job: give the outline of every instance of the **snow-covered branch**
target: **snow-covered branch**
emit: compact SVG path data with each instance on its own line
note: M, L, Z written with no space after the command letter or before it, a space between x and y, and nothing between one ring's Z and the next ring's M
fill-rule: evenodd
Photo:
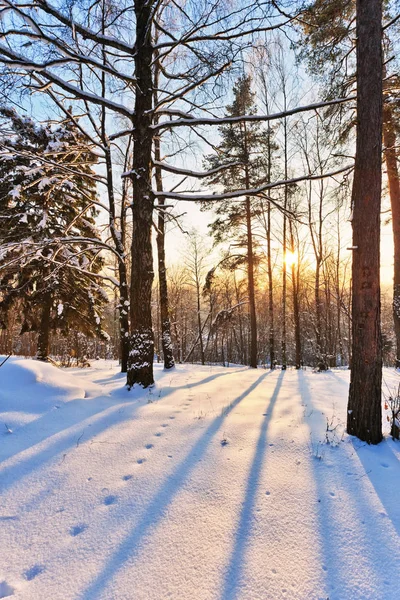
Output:
M256 115L242 115L235 117L228 116L219 118L207 117L195 117L188 119L183 119L168 121L163 121L151 127L155 130L166 129L174 127L187 126L192 127L198 125L220 125L233 124L243 122L263 122L282 119L295 114L319 109L352 101L356 99L355 95L342 98L337 98L332 100L310 104L268 115L254 114Z
M246 196L261 196L266 190L298 183L303 181L316 180L332 177L342 173L347 172L353 169L353 165L348 165L339 169L323 174L305 175L294 178L272 182L256 188L236 190L231 192L227 192L219 194L197 194L169 192L168 191L158 192L154 190L153 193L156 197L165 197L181 201L206 202L212 202L224 200L240 200ZM268 197L269 201L281 209L282 207L272 199Z

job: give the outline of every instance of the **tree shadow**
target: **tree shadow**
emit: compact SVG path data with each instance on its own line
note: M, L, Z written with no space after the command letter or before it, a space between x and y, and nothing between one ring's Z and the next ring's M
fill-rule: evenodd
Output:
M332 600L346 598L364 598L363 587L373 594L371 586L381 590L383 598L391 598L395 581L389 575L398 569L400 550L393 545L393 537L382 525L383 516L377 509L375 494L371 494L371 488L367 482L372 473L360 473L359 460L360 447L348 438L344 442L335 447L322 441L311 443L310 454L317 497L316 512L319 523L319 536L322 552L321 561L325 572L327 593ZM321 433L320 439L323 440L326 427L325 415L313 403L312 393L304 373L300 372L298 385L303 404L313 407L313 429L317 428ZM387 499L390 492L380 489L381 494ZM370 448L371 452L376 452L380 447ZM387 514L394 510L392 502ZM346 452L350 445L355 452Z
M137 555L142 540L148 531L153 528L161 521L174 498L182 487L185 481L204 455L212 439L218 432L229 413L253 391L257 388L270 372L263 374L240 395L234 399L226 409L217 417L213 419L181 463L177 467L167 478L153 497L136 525L119 546L96 578L79 597L83 600L97 600L100 595L116 572L121 568L126 561Z
M72 400L62 403L59 409L49 410L37 419L19 428L8 441L7 448L0 449L0 465L7 460L40 444L89 419L96 418L105 413L103 418L91 426L91 437L104 431L110 424L110 416L115 413L133 405L136 409L129 411L129 416L124 415L117 419L113 425L133 417L135 410L140 407L140 400L146 397L140 388L129 392L124 388L114 390L107 396L100 396L89 398ZM75 429L71 435L55 442L31 456L22 459L16 470L14 465L8 469L11 476L6 479L8 468L4 469L2 475L2 491L6 489L16 481L42 465L46 461L67 450L77 442L77 433ZM163 400L174 392L184 389L191 389L213 381L218 378L239 371L232 371L225 373L216 373L192 384L187 384L175 387L171 386L164 386L159 388L160 396L156 394L151 398ZM115 379L115 374L113 374L104 382L109 382Z
M390 447L391 440L385 439L376 447L361 444L356 438L352 438L352 443L355 451L365 471L387 515L400 538L400 463ZM390 475L390 484L388 487L388 478Z
M87 414L76 416L73 422L69 421L66 425L64 420L55 422L50 434L40 438L41 432L33 428L34 440L32 436L27 440L22 439L22 444L13 452L9 452L3 460L4 461L32 448L36 445L41 446L38 451L25 457L21 457L19 461L2 468L1 475L1 491L3 492L23 478L30 475L35 469L39 469L47 462L53 460L56 456L66 452L75 445L79 444L81 438L83 443L88 441L84 438L86 430L76 431L76 425L82 423L100 415L104 415L93 422L88 430L91 438L99 434L108 428L116 425L126 420L131 420L140 404L128 402L93 411ZM84 400L70 402L72 411ZM56 441L51 441L42 448L42 443L47 441L57 435ZM73 430L59 439L59 435L69 430ZM45 427L48 434L49 423L45 423ZM89 426L88 422L85 427Z
M223 589L221 597L222 600L235 600L239 589L239 585L244 565L245 554L251 533L251 524L258 487L264 464L267 447L267 432L272 416L274 407L279 394L285 372L283 370L278 377L274 391L269 401L267 410L261 426L258 440L249 475L244 500L236 533L235 538L234 546L224 580Z

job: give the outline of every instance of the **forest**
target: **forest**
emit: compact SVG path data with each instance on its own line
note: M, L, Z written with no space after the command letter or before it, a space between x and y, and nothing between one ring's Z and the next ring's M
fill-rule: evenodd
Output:
M384 198L382 203L377 163L376 198L359 200L360 222L355 225L358 204L354 196L369 190L366 159L360 167L360 189L356 191L355 162L356 144L362 137L361 124L360 62L372 60L367 31L367 48L356 56L354 39L356 6L347 0L286 7L275 2L240 3L236 11L227 3L181 6L168 2L119 5L108 1L55 6L42 1L22 6L7 0L2 3L1 210L1 352L33 355L47 361L53 354L67 365L97 356L119 357L129 385L153 385L153 356L168 368L185 361L251 365L314 366L320 370L364 361L362 339L354 339L354 330L372 337L375 386L378 390L380 364L400 365L400 318L398 314L400 275L399 186L397 154L398 116L397 30L396 3L384 2L376 59L379 63L380 109L369 100L373 74L365 72L365 124L378 120L383 142ZM379 222L392 223L394 255L393 288L387 279L382 291L382 318L379 314ZM178 233L183 255L168 265L168 253ZM208 230L196 231L199 210L206 214ZM361 235L366 248L353 242ZM359 155L369 152L363 142ZM354 309L361 322L355 326ZM357 282L351 265L361 276ZM376 319L383 322L378 333Z
M287 393L293 423L321 428L322 443L333 449L344 442L382 447L394 481L399 481L397 451L386 445L400 439L400 190L399 167L400 113L400 4L398 0L17 0L0 0L0 405L4 400L4 423L7 435L29 425L32 413L41 414L52 434L61 436L51 404L35 404L47 388L63 390L51 395L56 408L87 398L115 398L123 412L131 401L157 405L164 393L182 401L177 391L199 385L196 399L218 403L222 421L267 376L268 397L273 408L278 394ZM114 580L108 566L90 580L83 595L67 594L60 583L54 596L49 581L39 597L89 599L110 598L236 598L395 599L398 590L393 582L387 594L367 583L336 583L332 589L300 588L286 595L286 588L246 589L239 560L262 471L265 440L258 443L236 541L220 594L208 583L198 596L174 581L162 591L145 580L137 587L119 587L116 597L107 587ZM151 500L130 542L134 545L147 535L147 523L162 523L168 503L191 468L184 460L174 483L160 490L157 507ZM121 421L109 404L110 432L94 426L91 441L73 436L69 443L82 453L95 443L131 445L125 438L126 415ZM65 419L69 428L95 418L96 409L81 405ZM33 403L22 422L13 403L14 396ZM10 442L11 456L30 451L17 433ZM16 594L19 588L0 578L0 598ZM400 516L389 500L388 514L398 535ZM126 541L109 564L125 565ZM220 393L213 379L226 375L232 384ZM40 563L23 578L30 582L47 569ZM340 398L340 411L328 415L331 396ZM314 460L323 458L316 440L309 442ZM201 402L193 419L210 418ZM232 446L232 438L222 430L221 447ZM70 528L72 538L85 531L87 524ZM117 503L117 494L105 496L104 505ZM35 598L36 592L22 589L20 598ZM31 434L38 445L45 440L34 429ZM368 479L380 491L383 479ZM311 425L314 410L324 417ZM342 456L335 465L339 471L346 462ZM30 376L44 391L29 386ZM204 451L200 437L193 450ZM247 435L253 436L250 416ZM222 426L216 418L209 428Z

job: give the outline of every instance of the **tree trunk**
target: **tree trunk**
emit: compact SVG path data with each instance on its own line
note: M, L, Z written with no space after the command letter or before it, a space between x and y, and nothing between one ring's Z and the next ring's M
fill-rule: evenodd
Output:
M198 334L198 338L200 345L200 355L201 363L204 367L205 363L205 359L203 339L203 332L204 324L202 327L201 320L201 306L200 289L200 285L199 276L196 270L196 284L197 306L197 314Z
M396 368L400 368L400 187L396 148L396 136L392 113L390 105L384 107L383 139L385 148L384 152L387 170L392 217L392 222L394 249L394 269L393 292L393 311L394 327L396 339Z
M123 222L126 212L122 206L121 217L120 231L117 230L116 223L116 206L114 190L113 172L111 148L107 133L106 121L107 119L106 109L102 106L101 113L101 137L105 153L106 179L106 183L109 205L109 223L111 236L113 240L114 246L118 254L119 296L119 302L118 306L119 314L119 338L121 365L121 373L127 373L129 350L129 299L127 275L127 270L125 262L124 233L124 226ZM106 73L102 70L101 79L102 98L105 98L107 94L106 83ZM102 7L102 26L101 30L103 35L106 33L106 9L104 1ZM105 66L109 62L104 44L102 47L102 61Z
M175 365L172 345L168 295L167 274L165 260L165 211L163 208L165 204L165 199L161 196L158 201L159 210L158 211L157 234L156 240L157 244L159 287L161 324L161 341L164 365L164 369L172 369ZM155 176L156 188L158 192L163 192L163 184L161 167L157 166L155 169ZM159 86L159 75L160 71L158 59L157 59L154 73L155 90L154 94L155 104L157 104L158 98L157 90ZM158 134L154 139L154 157L157 162L161 162L160 143L160 138Z
M254 268L253 245L252 238L251 215L251 201L248 196L246 199L246 213L247 235L247 250L248 284L250 318L250 358L249 365L253 368L257 368L257 328L256 315L255 298L254 275Z
M165 212L162 208L165 203L164 198L160 198L158 204L162 209L158 211L157 234L156 240L157 242L158 266L161 326L161 340L164 364L164 369L170 369L174 367L175 363L173 355L169 309L168 290L165 259ZM156 169L156 183L157 191L162 191L162 177L161 170L158 166ZM155 139L155 160L160 161L160 156L159 139Z
M45 294L40 324L40 328L38 333L37 352L36 356L37 360L44 361L49 361L49 346L50 328L50 324L52 301L52 295L50 291Z
M134 144L132 168L133 201L132 205L131 288L131 301L130 308L131 326L130 347L128 365L127 384L130 389L136 382L145 388L154 383L153 371L154 337L152 326L151 303L152 285L154 277L151 235L154 198L151 190L152 180L151 162L152 156L152 118L151 114L153 93L152 70L153 49L149 28L152 12L152 4L144 0L136 0L135 5L137 39L135 47L136 96L135 101L135 116L133 120L134 132Z
M352 319L352 363L348 407L347 432L368 443L376 444L382 440L381 384L382 378L382 358L380 316L380 230L382 126L382 57L381 36L382 0L357 0L357 137L355 166L352 198L353 212Z
M275 342L274 319L273 287L272 259L271 250L271 206L268 202L267 225L267 245L268 277L268 294L269 302L268 306L269 316L269 337L270 359L270 368L275 369Z
M284 371L287 367L286 336L286 304L287 282L287 265L286 261L287 245L287 218L286 211L288 207L288 187L286 184L284 190L284 204L283 227L283 253L282 276L282 338L281 342L282 362L282 368ZM288 178L288 155L287 132L287 120L285 117L284 122L284 177L286 181ZM284 88L284 110L286 110L286 94Z
M292 284L293 306L295 333L295 368L300 370L302 361L301 356L302 353L301 348L301 331L300 316L299 293L299 261L296 265L293 261L291 266ZM290 231L291 251L293 255L295 250L294 244L293 225L291 220L289 225Z

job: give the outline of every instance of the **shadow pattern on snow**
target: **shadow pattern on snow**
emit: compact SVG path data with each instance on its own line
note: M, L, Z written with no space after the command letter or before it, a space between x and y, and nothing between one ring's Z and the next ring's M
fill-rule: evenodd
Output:
M127 560L135 556L139 551L141 542L147 532L156 526L164 516L170 504L183 485L190 474L205 454L212 439L220 429L228 414L254 390L255 390L271 372L266 372L257 378L242 394L235 398L226 410L219 416L212 420L185 458L168 477L150 502L136 525L123 541L93 582L78 596L82 600L97 600L112 578Z
M141 389L134 390L131 397L124 387L114 391L108 396L71 400L62 405L59 410L52 410L45 413L38 419L18 429L8 441L7 447L0 451L0 464L36 446L40 446L36 452L25 457L21 457L17 464L10 465L2 469L1 489L2 493L23 478L29 475L58 456L64 454L75 446L83 434L82 443L87 442L111 427L133 419L136 411L144 405L139 402L145 398ZM241 371L241 370L216 373L198 381L175 387L171 386L160 387L161 393L161 401L173 393L182 389L191 389L213 381L218 378ZM97 419L92 422L90 429L88 426L91 419ZM83 430L77 428L81 426Z
M367 593L373 589L381 589L382 598L395 598L396 580L390 574L396 572L400 563L400 549L392 543L393 537L388 535L387 526L381 520L385 515L377 513L376 498L371 493L370 481L381 501L385 505L389 516L394 516L391 505L390 513L388 499L393 490L381 488L370 470L371 461L367 462L362 453L367 449L372 455L381 456L381 446L368 447L355 438L346 437L344 444L348 447L331 447L322 441L319 446L318 457L314 454L315 448L310 446L310 453L318 502L317 509L319 524L319 538L322 553L321 557L326 571L326 592L331 600L341 600L345 598L373 598ZM313 408L313 419L320 432L320 439L323 440L326 427L326 418L319 408L313 405L313 397L305 372L298 372L299 390L303 403Z
M283 381L285 371L282 371L278 377L274 391L269 401L265 418L263 419L248 479L245 496L236 533L235 538L234 546L226 572L221 599L224 600L235 600L240 590L240 582L243 569L245 562L245 551L251 535L251 526L253 517L254 507L261 475L264 464L267 447L267 432Z

